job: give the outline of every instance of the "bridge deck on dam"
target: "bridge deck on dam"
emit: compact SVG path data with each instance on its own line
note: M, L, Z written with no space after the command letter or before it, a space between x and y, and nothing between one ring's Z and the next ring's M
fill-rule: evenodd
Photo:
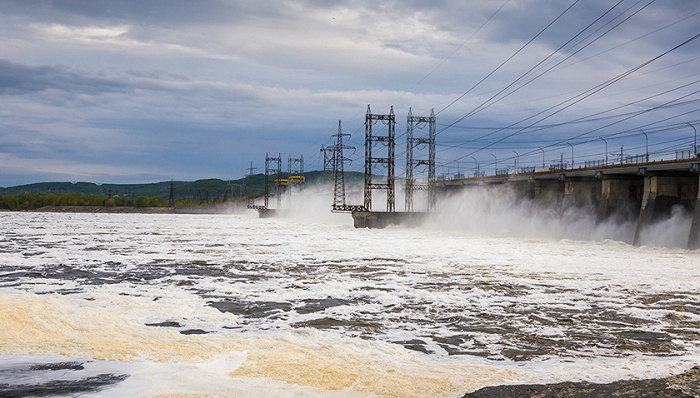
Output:
M474 177L436 181L436 186L441 187L458 186L489 183L499 183L517 181L530 181L534 179L563 179L577 177L597 177L615 175L635 175L642 176L648 172L667 172L676 173L692 172L696 173L700 172L700 158L685 159L623 164L612 164L605 166L584 168L556 169L549 168L545 169L538 169L529 173L520 173L492 176Z

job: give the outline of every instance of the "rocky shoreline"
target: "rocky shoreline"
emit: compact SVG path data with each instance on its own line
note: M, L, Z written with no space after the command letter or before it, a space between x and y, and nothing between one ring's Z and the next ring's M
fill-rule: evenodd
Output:
M566 382L554 384L538 385L519 385L486 387L463 396L463 398L519 398L523 397L534 398L605 398L609 397L624 398L700 398L700 366L696 366L685 373L661 379L633 380L623 380L605 384L600 384L585 382Z

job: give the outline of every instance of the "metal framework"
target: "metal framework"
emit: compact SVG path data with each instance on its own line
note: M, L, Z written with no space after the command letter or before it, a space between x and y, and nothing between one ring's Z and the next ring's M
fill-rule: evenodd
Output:
M326 147L322 145L320 151L323 157L323 179L326 183L330 181L330 179L334 177L335 163L335 147Z
M389 114L372 114L368 104L365 122L365 166L364 207L367 211L371 211L372 207L372 190L381 189L387 191L387 212L394 212L395 208L395 120L394 110L392 105ZM387 179L386 183L373 183L373 165L385 165L387 169ZM381 121L387 126L387 131L386 135L377 135L373 130L373 125ZM380 157L373 153L373 148L375 143L380 144L386 147L386 157Z
M265 209L268 207L261 205L255 205L255 198L251 197L248 200L247 208L250 209ZM250 167L248 168L249 172L246 177L251 181L251 186L253 186L252 181L253 176L254 176L253 172L258 168L253 168L253 161L250 162ZM264 187L264 192L266 192L268 188ZM254 192L248 192L251 194Z
M425 186L418 186L414 177L414 169L420 166L428 166L428 211L432 210L435 204L436 199L435 188L435 152L436 130L436 118L433 109L429 117L413 116L411 108L409 109L407 121L406 177L405 208L406 213L413 211L413 194L416 189L425 189ZM426 144L428 148L428 159L416 159L413 151ZM428 137L414 137L414 129L425 125L426 123L428 127Z
M303 155L298 158L292 158L291 155L288 159L288 174L286 180L282 179L278 180L276 185L284 188L281 189L286 189L287 195L287 206L291 209L291 200L294 188L298 186L300 194L302 192L305 184L304 169L304 160Z
M254 170L258 169L253 167L253 161L250 162L250 166L248 169L248 174L246 175L246 179L244 182L244 192L247 194L252 194L252 191L248 191L246 184L248 182L250 182L252 188L252 181L254 174ZM253 203L250 202L254 199L249 199L249 205Z
M270 157L266 152L265 175L265 208L269 208L269 199L270 195L269 188L270 176L276 175L274 182L274 195L277 199L277 208L281 208L281 196L280 187L278 183L282 178L282 161L281 154L278 154L278 157Z
M281 155L278 154L278 157L270 157L268 153L266 153L264 183L264 194L263 192L264 201L264 205L255 205L255 200L251 198L247 207L250 209L269 209L270 187L270 180L273 175L277 175L274 181L279 181L281 178ZM279 195L279 187L275 184L275 194L277 197L277 208L281 207L281 195ZM253 166L251 161L250 176L252 177Z
M323 155L323 172L330 171L335 171L335 147L324 147L322 144L320 151Z
M334 168L334 197L332 207L332 212L343 212L362 211L367 209L360 205L350 205L346 204L344 162L350 159L344 158L343 149L349 149L354 150L355 148L351 146L343 145L343 136L350 136L350 134L342 134L341 123L339 119L338 128L338 133L335 135L336 139L336 145L332 147L333 155L333 159L332 163Z
M303 190L304 185L305 181L304 174L304 159L302 154L299 158L288 158L288 168L289 186L299 186L300 190Z

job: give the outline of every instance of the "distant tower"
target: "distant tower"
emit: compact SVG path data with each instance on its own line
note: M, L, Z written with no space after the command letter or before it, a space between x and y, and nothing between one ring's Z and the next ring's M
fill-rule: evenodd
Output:
M253 184L252 185L253 172L257 169L253 167L253 161L250 162L250 166L248 169L248 174L246 175L247 179L245 180L244 181L244 194L248 195L252 193L253 192L248 192L248 187L246 183L250 183L252 188Z
M339 119L338 128L338 133L335 135L336 139L336 144L333 148L333 159L332 163L334 167L334 196L332 208L333 211L346 211L345 181L344 176L344 164L345 160L343 152L344 149L354 149L353 147L345 146L343 143L343 136L349 136L349 134L342 134L341 123Z
M175 205L174 187L174 183L172 179L170 184L169 191L169 207L174 207Z
M277 208L281 208L281 189L279 185L281 178L282 169L281 166L282 165L281 154L278 154L278 157L270 157L266 152L265 171L265 180L264 203L265 209L269 208L269 199L270 195L269 184L272 176L276 176L274 181L275 190L274 194L277 199Z
M303 155L298 158L292 158L291 155L288 159L288 173L286 183L288 207L291 208L291 200L294 189L298 188L299 193L302 193L305 185L304 166L304 160Z
M324 179L327 183L329 177L328 171L335 171L335 147L324 147L322 144L320 151L323 155L323 171Z

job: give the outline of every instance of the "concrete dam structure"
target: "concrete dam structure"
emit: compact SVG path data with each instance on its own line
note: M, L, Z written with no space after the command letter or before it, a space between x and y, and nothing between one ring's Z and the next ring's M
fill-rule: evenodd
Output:
M669 217L674 207L680 206L693 216L688 241L688 249L700 249L700 158L628 164L617 164L598 167L553 170L549 169L524 173L435 181L435 187L438 197L465 190L492 187L504 187L504 191L520 200L533 202L539 207L561 212L571 208L592 208L598 223L613 217L622 221L635 222L634 245L640 244L640 235L644 228L665 217Z

